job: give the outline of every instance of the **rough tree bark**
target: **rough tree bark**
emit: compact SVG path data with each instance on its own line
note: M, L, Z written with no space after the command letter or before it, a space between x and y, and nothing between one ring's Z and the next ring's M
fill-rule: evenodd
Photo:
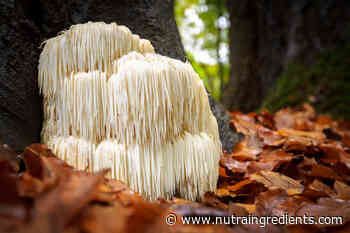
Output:
M142 37L150 40L158 53L185 61L185 55L173 14L173 0L88 0L57 0L53 1L39 0L17 0L15 5L15 0L0 0L0 21L1 25L0 36L1 61L0 66L0 140L19 151L33 142L39 142L42 118L41 100L37 86L37 68L40 51L39 46L42 41L55 35L59 32L73 24L95 21L114 22L129 27L133 33L137 33ZM239 137L231 128L229 124L230 117L226 114L222 106L218 104L210 97L211 107L218 120L220 135L224 149L230 151Z
M313 63L316 56L319 52L335 47L338 43L349 39L350 23L350 2L346 0L322 0L318 1L308 0L283 1L273 0L237 1L227 0L226 3L230 16L231 25L230 30L230 50L231 78L223 93L223 103L227 109L232 110L254 111L261 105L264 99L275 86L280 74L290 62L295 61L309 65Z

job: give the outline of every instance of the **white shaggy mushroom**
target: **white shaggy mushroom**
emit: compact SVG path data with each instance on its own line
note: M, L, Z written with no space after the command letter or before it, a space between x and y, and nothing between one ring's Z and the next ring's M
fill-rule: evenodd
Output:
M62 159L77 168L95 171L111 167L110 177L120 179L132 188L151 200L161 197L170 198L176 193L189 200L200 199L205 191L215 191L218 174L218 164L221 151L217 122L210 109L207 94L201 80L190 65L174 59L155 54L151 43L131 33L129 29L115 24L91 23L76 25L54 38L47 40L39 60L39 86L44 98L44 119L42 133L42 142L46 144Z

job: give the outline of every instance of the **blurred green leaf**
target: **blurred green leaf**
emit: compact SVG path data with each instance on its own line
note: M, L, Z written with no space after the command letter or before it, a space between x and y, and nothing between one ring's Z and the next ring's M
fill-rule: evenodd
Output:
M211 64L197 61L198 55L192 53L192 51L186 51L188 58L195 70L199 75L215 99L219 100L220 98L223 85L229 80L229 66L227 57L224 59L217 48L228 44L228 28L220 28L218 22L219 18L228 20L228 14L225 5L224 0L177 0L175 6L175 17L179 28L187 34L189 29L197 27L198 22L188 22L192 19L187 18L186 10L190 10L194 11L196 15L203 25L203 26L199 32L193 32L191 35L191 44L185 44L189 41L183 41L185 48L188 47L192 48L200 44L200 49L208 54L215 62L215 64Z

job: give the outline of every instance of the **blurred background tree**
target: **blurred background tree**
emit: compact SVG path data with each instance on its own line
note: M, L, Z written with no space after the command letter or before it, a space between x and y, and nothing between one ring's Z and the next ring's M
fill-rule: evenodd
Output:
M348 46L350 39L350 0L299 0L291 1L269 0L240 1L226 0L176 0L175 5L175 15L180 31L187 57L194 67L215 99L221 102L227 110L232 111L239 110L245 112L255 111L264 108L274 111L283 107L298 105L304 102L311 102L319 110L325 113L331 113L335 116L350 119L350 106L349 102L350 94L350 65L349 61L350 53Z

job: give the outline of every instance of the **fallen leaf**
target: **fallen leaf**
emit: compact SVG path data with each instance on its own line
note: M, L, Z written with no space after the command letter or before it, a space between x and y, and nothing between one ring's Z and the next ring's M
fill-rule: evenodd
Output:
M337 174L332 168L325 166L321 164L314 164L313 166L312 164L312 169L310 175L311 176L322 178L332 179L336 179L340 178Z
M254 204L237 203L236 203L235 204L242 207L250 214L254 213L256 209L256 205ZM238 215L241 216L243 215Z
M318 140L323 140L325 139L325 135L324 134L320 132L314 131L309 132L305 131L290 129L280 129L279 131L278 129L278 134L285 137L292 137L290 136L297 137L303 137L312 138Z
M346 200L350 200L350 186L349 186L344 183L337 180L334 184L334 188L337 193L337 195L336 197L340 199Z
M273 212L273 210L286 200L289 198L289 197L285 190L279 189L275 189L273 190L269 190L265 192L260 193L256 198L255 202L256 208L254 215L259 216L272 216Z
M217 189L215 192L215 194L219 196L220 197L228 197L226 196L231 197L233 198L236 197L236 194L232 193L227 189L221 188L223 189Z
M245 138L240 142L236 144L232 153L232 157L238 160L244 161L249 160L254 160L258 157L255 157L262 152L262 144L260 140L255 136L250 136Z
M236 192L241 189L245 186L252 183L252 181L250 179L246 179L234 185L226 187L227 190Z
M231 122L235 127L237 131L246 135L251 136L256 134L257 127L258 125L254 122L256 122L255 118L255 114L243 114L239 112L237 112L232 114L232 118Z
M257 134L258 136L262 141L264 145L277 147L282 145L285 141L286 139L277 132L264 127L258 127Z
M220 163L225 167L230 170L234 172L243 173L247 171L247 168L249 164L249 162L244 162L238 161L232 158L232 155L228 154L224 154L224 155L221 159Z
M303 192L303 196L310 198L308 199L316 200L321 197L327 197L334 196L335 194L335 192L327 185L323 183L317 179L314 180L314 181L305 188Z
M272 190L277 189L281 189L285 190L288 194L289 195L293 195L302 193L304 186L298 182L293 179L283 175L279 173L268 171L262 171L256 174L252 174L250 177L251 180L254 180L263 184L268 188Z

